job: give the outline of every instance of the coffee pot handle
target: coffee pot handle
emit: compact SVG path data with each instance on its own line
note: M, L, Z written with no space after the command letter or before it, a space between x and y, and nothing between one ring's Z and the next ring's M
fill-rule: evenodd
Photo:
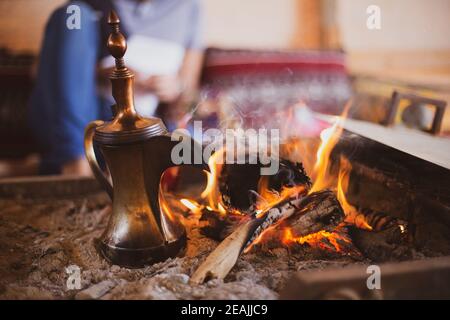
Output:
M90 166L96 178L108 194L111 199L113 199L113 188L111 183L107 177L101 169L98 163L94 150L93 140L95 129L99 126L104 124L104 122L100 120L96 120L88 124L85 130L84 143L85 153Z

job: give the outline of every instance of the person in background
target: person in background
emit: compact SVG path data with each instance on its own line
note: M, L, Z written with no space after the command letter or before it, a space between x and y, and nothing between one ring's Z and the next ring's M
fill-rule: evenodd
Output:
M44 150L41 155L40 174L67 174L90 175L90 168L84 156L83 139L85 126L91 121L97 119L107 120L111 118L111 97L101 92L108 92L104 84L110 69L106 42L111 30L106 21L110 10L115 10L121 20L121 30L130 42L125 60L135 74L135 85L138 92L143 97L154 97L150 99L140 99L141 108L146 108L145 102L158 104L159 114L164 115L166 124L172 130L178 113L176 106L196 91L202 63L201 22L201 10L198 0L86 0L71 2L58 9L52 14L46 27L35 86L31 98L29 115L31 128L36 138ZM151 61L153 66L166 65L166 73L152 72L152 65L142 74L132 66L146 62L139 60L139 48L150 48L151 57L162 61ZM80 9L80 29L71 29L67 27L68 9L69 5L77 5ZM180 62L164 58L165 49L178 52L175 56L182 54ZM156 52L162 52L159 57L151 54L154 47ZM167 57L175 55L167 51Z

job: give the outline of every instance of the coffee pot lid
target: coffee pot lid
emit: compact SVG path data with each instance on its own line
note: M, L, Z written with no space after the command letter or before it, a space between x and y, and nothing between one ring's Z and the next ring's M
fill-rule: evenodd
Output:
M111 26L112 30L107 42L107 46L111 55L115 58L115 67L110 77L112 88L112 94L116 103L113 107L114 113L114 118L109 122L97 127L94 137L95 141L101 144L121 144L141 141L151 137L167 134L167 130L161 119L153 117L143 117L138 114L134 106L134 101L133 86L134 74L125 66L124 57L127 47L126 40L119 27L120 20L115 12L111 11L107 22Z

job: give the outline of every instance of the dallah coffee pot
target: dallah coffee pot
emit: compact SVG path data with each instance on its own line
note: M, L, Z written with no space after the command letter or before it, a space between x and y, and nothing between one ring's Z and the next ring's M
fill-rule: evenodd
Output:
M186 231L181 222L166 210L161 210L161 205L159 200L161 175L168 168L174 166L171 156L172 147L179 141L173 141L161 119L157 118L145 118L138 115L134 107L133 94L133 74L126 67L123 59L126 49L126 41L119 29L119 17L111 11L108 22L113 27L107 43L109 51L115 59L115 68L110 77L112 85L112 94L116 103L113 107L114 117L111 122L93 121L87 126L85 132L85 152L93 173L112 199L112 213L105 231L96 243L97 248L106 259L112 263L128 267L139 267L167 259L183 252L186 245ZM98 163L94 150L94 143L100 149L111 175L112 182L105 176ZM200 147L192 142L192 146Z

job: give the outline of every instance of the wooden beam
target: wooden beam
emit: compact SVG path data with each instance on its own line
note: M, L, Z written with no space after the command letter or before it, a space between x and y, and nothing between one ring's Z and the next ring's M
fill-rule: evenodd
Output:
M297 0L297 7L298 17L296 31L293 41L293 47L300 49L319 49L321 46L321 6L320 1L316 0Z

